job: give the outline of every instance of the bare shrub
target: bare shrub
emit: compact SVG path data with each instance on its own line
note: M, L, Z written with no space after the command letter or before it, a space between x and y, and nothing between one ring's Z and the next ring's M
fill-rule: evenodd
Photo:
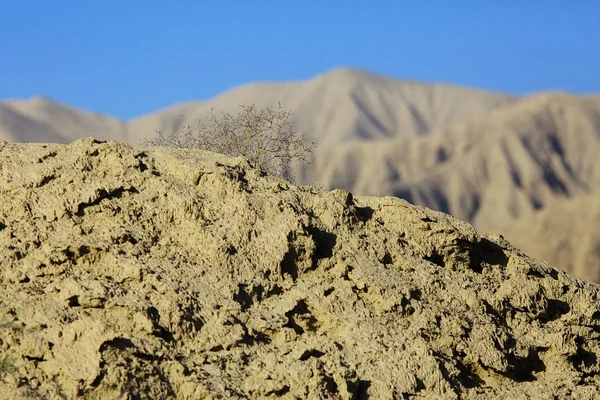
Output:
M170 135L165 135L161 130L157 130L158 137L144 139L143 145L160 146L169 146L185 148L194 148L213 151L234 157L241 156L245 157L253 164L259 166L269 174L283 178L291 182L295 182L295 176L292 170L292 161L297 160L308 163L314 161L309 159L317 145L316 141L309 141L305 133L300 133L295 129L291 111L283 110L280 103L277 109L257 109L255 105L240 105L241 111L234 115L226 112L216 115L213 108L206 120L198 119L198 125L194 127L182 122L178 132L174 132Z

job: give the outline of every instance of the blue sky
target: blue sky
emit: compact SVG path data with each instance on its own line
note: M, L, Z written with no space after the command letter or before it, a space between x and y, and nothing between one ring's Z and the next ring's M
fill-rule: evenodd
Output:
M600 1L510 0L361 0L279 0L202 0L0 0L0 100L41 95L81 108L125 118L141 115L181 101L204 100L233 87L252 81L279 81L305 79L338 66L356 67L396 77L427 82L445 82L518 94L549 89L600 93Z

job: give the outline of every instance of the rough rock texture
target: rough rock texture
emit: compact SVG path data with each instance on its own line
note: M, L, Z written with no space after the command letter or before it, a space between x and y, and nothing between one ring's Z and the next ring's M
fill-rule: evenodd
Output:
M500 236L480 236L468 223L391 197L355 197L348 191L320 192L311 187L298 187L265 175L242 160L196 150L158 148L136 149L118 142L99 142L87 137L69 145L0 143L0 393L10 398L68 398L105 399L138 398L287 398L336 399L437 398L442 399L599 398L600 314L598 287L523 255Z

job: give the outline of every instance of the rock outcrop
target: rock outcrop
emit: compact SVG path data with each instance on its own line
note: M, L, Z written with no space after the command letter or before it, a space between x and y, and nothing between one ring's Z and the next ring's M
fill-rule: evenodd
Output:
M599 287L524 255L499 236L479 234L466 222L392 197L361 197L342 190L327 192L292 185L251 167L247 161L198 150L159 148L134 148L116 141L102 142L86 137L68 145L0 143L0 393L10 398L161 399L241 398L340 399L433 398L443 399L596 398L600 395L600 314Z

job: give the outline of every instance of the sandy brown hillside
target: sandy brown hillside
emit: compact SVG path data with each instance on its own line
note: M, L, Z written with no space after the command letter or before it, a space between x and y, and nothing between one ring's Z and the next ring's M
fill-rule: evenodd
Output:
M450 213L483 229L505 223L509 220L527 215L557 197L571 197L600 188L600 164L597 160L600 153L600 97L579 97L566 94L542 94L529 97L475 119L455 124L448 128L419 138L386 140L363 143L354 142L343 145L328 158L319 159L314 166L316 180L328 188L341 187L368 195L394 194L413 202Z
M251 168L246 161L199 150L130 147L118 142L100 142L88 137L68 145L0 143L0 344L0 392L4 398L165 399L235 398L370 399L405 398L442 399L596 398L600 397L599 287L525 256L497 235L479 235L471 226L452 217L390 197L363 197L341 190L326 192L295 186Z
M511 242L516 244L529 255L541 259L546 260L585 279L595 282L600 283L600 190L588 194L566 199L558 199L550 202L547 206L530 216L514 220L506 224L491 228L496 231L502 231Z
M14 142L42 142L67 143L81 137L81 131L109 140L126 140L128 136L125 123L114 118L78 109L41 97L34 97L26 101L16 100L0 103L0 140L8 140Z
M379 76L365 71L347 68L338 68L305 81L286 83L259 83L246 85L229 91L208 101L179 104L124 123L106 116L90 113L41 98L34 98L28 101L8 101L0 105L17 113L19 118L34 121L46 129L53 142L66 143L81 136L83 131L103 139L119 139L136 146L142 139L160 129L170 133L181 124L181 113L190 124L207 115L212 107L217 110L236 111L240 104L255 104L260 107L276 107L279 101L287 109L294 111L297 127L318 139L322 150L330 151L344 141L352 139L372 139L389 137L422 135L432 130L445 127L451 123L473 117L515 100L512 96L449 85L417 83ZM0 126L0 139L23 142L41 141L36 139L44 133L33 136L29 129L21 128L22 124L9 121Z
M339 68L328 72L306 81L281 84L251 84L227 92L207 102L189 103L175 106L131 121L129 125L132 139L138 135L153 133L158 127L166 131L174 129L178 114L182 114L190 121L205 117L213 106L216 110L235 111L240 103L255 103L260 107L276 107L279 101L288 109L294 110L297 127L318 139L323 151L330 152L342 142L353 139L374 139L392 137L421 135L455 122L470 118L516 100L512 96L449 85L425 84L388 78L357 69Z
M0 104L0 137L13 142L44 142L67 143L84 135L93 135L101 139L116 139L135 145L160 127L166 132L174 131L181 122L180 113L189 121L205 116L210 109L234 111L239 103L255 103L259 106L275 107L280 100L286 109L294 110L298 128L317 138L320 143L314 165L299 166L296 175L300 184L319 183L326 189L340 188L366 195L394 195L418 204L449 213L485 231L509 224L515 219L529 216L556 198L571 198L600 189L600 164L596 161L600 150L600 97L585 97L559 93L536 94L522 98L447 85L424 84L387 78L359 70L343 68L327 72L307 81L283 83L256 83L234 89L206 102L180 104L126 122L76 109L40 97L25 101L8 101ZM524 233L513 236L518 247L530 248L526 240L538 240ZM559 266L569 270L574 260L563 264L557 256L552 256ZM578 275L583 276L580 267L573 268Z

